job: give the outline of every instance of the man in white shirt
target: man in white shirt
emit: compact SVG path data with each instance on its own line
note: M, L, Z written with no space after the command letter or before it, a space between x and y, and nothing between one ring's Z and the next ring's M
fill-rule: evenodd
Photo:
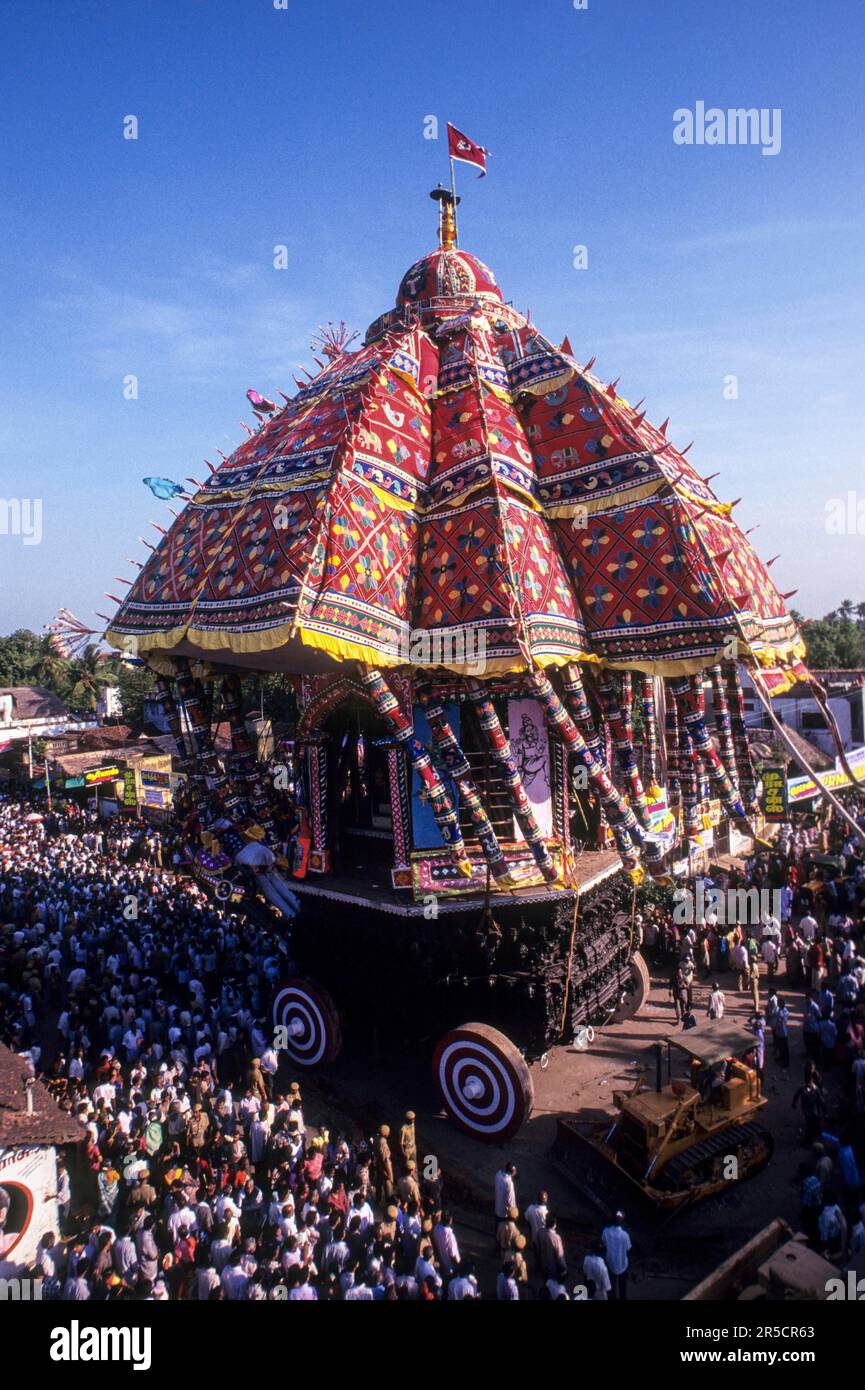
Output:
M515 1186L515 1180L518 1175L516 1165L511 1162L505 1165L503 1169L498 1171L495 1176L495 1214L498 1221L507 1220L509 1210L517 1205Z
M771 938L780 942L782 933L780 924L777 918L770 913L763 913L762 922L762 936Z
M596 1241L591 1254L586 1255L583 1262L583 1273L587 1282L591 1280L594 1286L594 1292L590 1292L591 1301L608 1301L608 1297L611 1287L610 1277L604 1257L604 1246L602 1241Z
M448 1278L460 1263L460 1253L457 1239L452 1227L452 1216L448 1213L444 1213L441 1221L434 1226L432 1234L433 1244L443 1276Z
M723 1018L725 1010L725 996L719 985L714 983L710 994L707 1011L707 1015L710 1019L719 1020Z
M464 1261L460 1265L457 1277L452 1280L448 1289L448 1299L459 1301L467 1299L474 1299L478 1297L477 1281L474 1275L472 1266L469 1261Z
M761 946L762 961L766 964L769 978L773 979L776 971L779 955L777 942L773 938L766 936L763 940Z
M624 1213L617 1211L614 1218L614 1223L604 1228L601 1239L604 1247L605 1260L610 1277L612 1298L619 1301L627 1299L627 1280L629 1264L629 1255L632 1245L631 1239L624 1226Z
M546 1229L546 1222L549 1209L549 1197L545 1191L540 1191L536 1202L528 1205L524 1214L529 1226L530 1239L533 1249L537 1252L538 1242L542 1232Z
M442 1281L432 1261L432 1246L426 1242L421 1245L418 1257L415 1265L414 1276L419 1286L430 1279L437 1290L441 1288Z
M181 1196L177 1199L178 1203L177 1209L168 1217L167 1226L175 1243L189 1232L197 1230L197 1223L195 1213L187 1204L186 1198Z
M248 1277L240 1267L241 1253L236 1251L232 1256L230 1262L224 1268L220 1277L220 1282L226 1299L230 1301L239 1301L244 1299L249 1281Z
M817 922L809 913L801 918L799 925L799 930L804 939L809 943L813 942L815 938L817 930Z
M104 1082L94 1088L93 1095L94 1102L103 1102L113 1110L116 1102L116 1090L113 1084L109 1082Z

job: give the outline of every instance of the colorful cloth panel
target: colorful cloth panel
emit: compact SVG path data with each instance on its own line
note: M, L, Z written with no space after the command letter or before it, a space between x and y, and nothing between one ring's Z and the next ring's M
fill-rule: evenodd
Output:
M221 501L205 509L191 506L182 514L139 575L112 628L117 632L139 637L146 648L150 634L173 634L176 641L190 624L199 632L199 640L213 647L230 645L233 633L246 634L286 623L286 604L295 604L314 538L314 527L324 486L284 499L278 525L273 503L266 498L244 505Z
M458 500L467 494L495 480L532 498L535 487L535 473L531 450L527 444L516 412L485 383L474 381L469 387L439 396L433 408L433 466L430 490L430 504L434 506L450 500Z
M736 615L738 629L759 664L773 665L779 654L794 658L804 655L796 626L768 572L734 521L727 516L710 511L695 514L694 525L719 577L720 582Z
M642 449L639 434L613 414L611 401L589 376L575 374L570 381L540 397L522 399L519 406L524 429L532 445L538 473L538 497L553 515L560 504L591 506L592 511L607 502L625 500L636 487L645 492L647 483L653 483L658 491L664 480L655 460Z
M676 497L657 497L645 502L635 502L587 517L584 525L575 525L573 519L559 518L552 523L557 542L575 584L592 649L609 661L621 663L647 663L691 660L715 655L731 627L730 607L693 529Z
M366 382L379 365L383 350L382 345L368 343L356 352L342 353L323 367L320 373L300 388L290 404L304 406L323 398L331 396L350 395Z
M431 425L429 399L437 390L439 363L435 347L424 333L416 329L391 343L380 370L364 394L362 416L358 421L353 435L351 456L342 462L343 470L381 489L406 509L426 505L430 455Z
M358 606L368 608L372 638L355 655L387 651L408 628L409 583L415 540L402 521L389 522L389 510L411 517L429 453L429 405L415 384L426 372L428 389L434 389L435 353L420 330L411 330L351 356L352 365L335 366L322 373L333 394L306 390L237 450L179 517L131 589L114 625L116 632L143 638L142 644L173 645L189 630L189 641L211 651L226 645L253 652L286 640L295 608L311 570L324 588L311 594L304 588L303 618L314 599L352 610L338 641L358 641ZM333 616L327 611L312 618L312 645L326 645ZM349 534L343 555L341 527L356 533L358 524L373 531L358 555ZM379 584L383 565L394 568L385 586Z
M514 396L523 395L545 396L572 380L576 366L570 358L550 342L530 324L524 323L517 328L498 338L498 353L507 366L509 386Z
M189 656L240 653L248 665L256 652L277 648L286 670L318 662L308 651L298 663L290 642L316 647L327 657L400 664L411 629L482 624L498 670L586 658L666 674L685 674L716 659L726 637L736 634L778 690L805 650L780 596L729 513L683 456L633 408L504 302L488 268L466 253L448 247L422 259L405 276L397 308L376 321L360 351L340 353L239 447L196 495L142 570L107 635L114 644L153 655L182 643ZM479 525L495 560L482 557L477 575L461 562ZM513 512L516 498L536 514L532 521Z
M462 629L465 652L478 653L480 639L485 643L486 670L495 671L528 664L531 659L541 664L578 658L585 649L585 635L563 567L542 517L514 496L502 495L476 495L460 506L446 506L426 515L421 524L420 563L414 611L414 625L440 637L446 629Z
M409 644L411 600L415 576L415 555L418 524L415 515L391 508L376 492L343 475L335 480L328 499L326 521L319 527L298 609L298 621L303 641L337 655L371 657L372 653L393 664Z
M504 364L495 349L494 341L487 333L485 320L472 313L447 320L434 330L436 339L440 343L439 392L447 394L465 389L469 385L480 383L509 401L508 374Z
M762 667L759 672L760 681L763 688L770 697L785 693L793 686L801 682L809 682L811 678L809 671L802 661L796 660L790 664L783 666L778 665Z

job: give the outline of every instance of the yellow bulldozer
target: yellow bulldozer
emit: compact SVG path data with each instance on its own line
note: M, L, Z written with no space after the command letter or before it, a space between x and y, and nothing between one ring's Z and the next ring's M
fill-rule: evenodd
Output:
M655 1088L648 1084L649 1067L641 1067L632 1089L612 1093L617 1113L613 1120L585 1127L576 1119L559 1119L557 1137L551 1155L558 1169L606 1207L615 1203L619 1195L606 1184L600 1185L582 1161L590 1154L598 1157L627 1185L638 1188L658 1210L671 1213L730 1187L760 1169L772 1155L773 1137L753 1119L766 1103L751 1054L755 1043L753 1035L739 1025L717 1021L655 1044ZM662 1080L666 1050L666 1085Z

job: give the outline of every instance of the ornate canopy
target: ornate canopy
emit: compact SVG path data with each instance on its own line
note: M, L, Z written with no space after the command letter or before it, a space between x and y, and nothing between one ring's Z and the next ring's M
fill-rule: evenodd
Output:
M567 342L558 347L506 302L486 265L455 246L449 208L442 203L441 245L402 276L395 308L374 321L358 351L341 348L282 408L272 410L194 495L159 543L110 624L107 640L162 670L178 655L219 667L310 673L349 659L387 667L410 665L413 632L432 634L433 665L465 673L483 648L487 674L583 662L670 676L695 674L732 650L777 690L801 675L802 641L779 593L731 512L659 428L574 358Z

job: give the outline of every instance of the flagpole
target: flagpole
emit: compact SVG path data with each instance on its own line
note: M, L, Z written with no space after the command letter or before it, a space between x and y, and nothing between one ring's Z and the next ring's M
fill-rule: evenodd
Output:
M455 246L459 246L458 231L457 202L455 180L455 165L453 156L449 155L451 182L452 204L453 209Z

